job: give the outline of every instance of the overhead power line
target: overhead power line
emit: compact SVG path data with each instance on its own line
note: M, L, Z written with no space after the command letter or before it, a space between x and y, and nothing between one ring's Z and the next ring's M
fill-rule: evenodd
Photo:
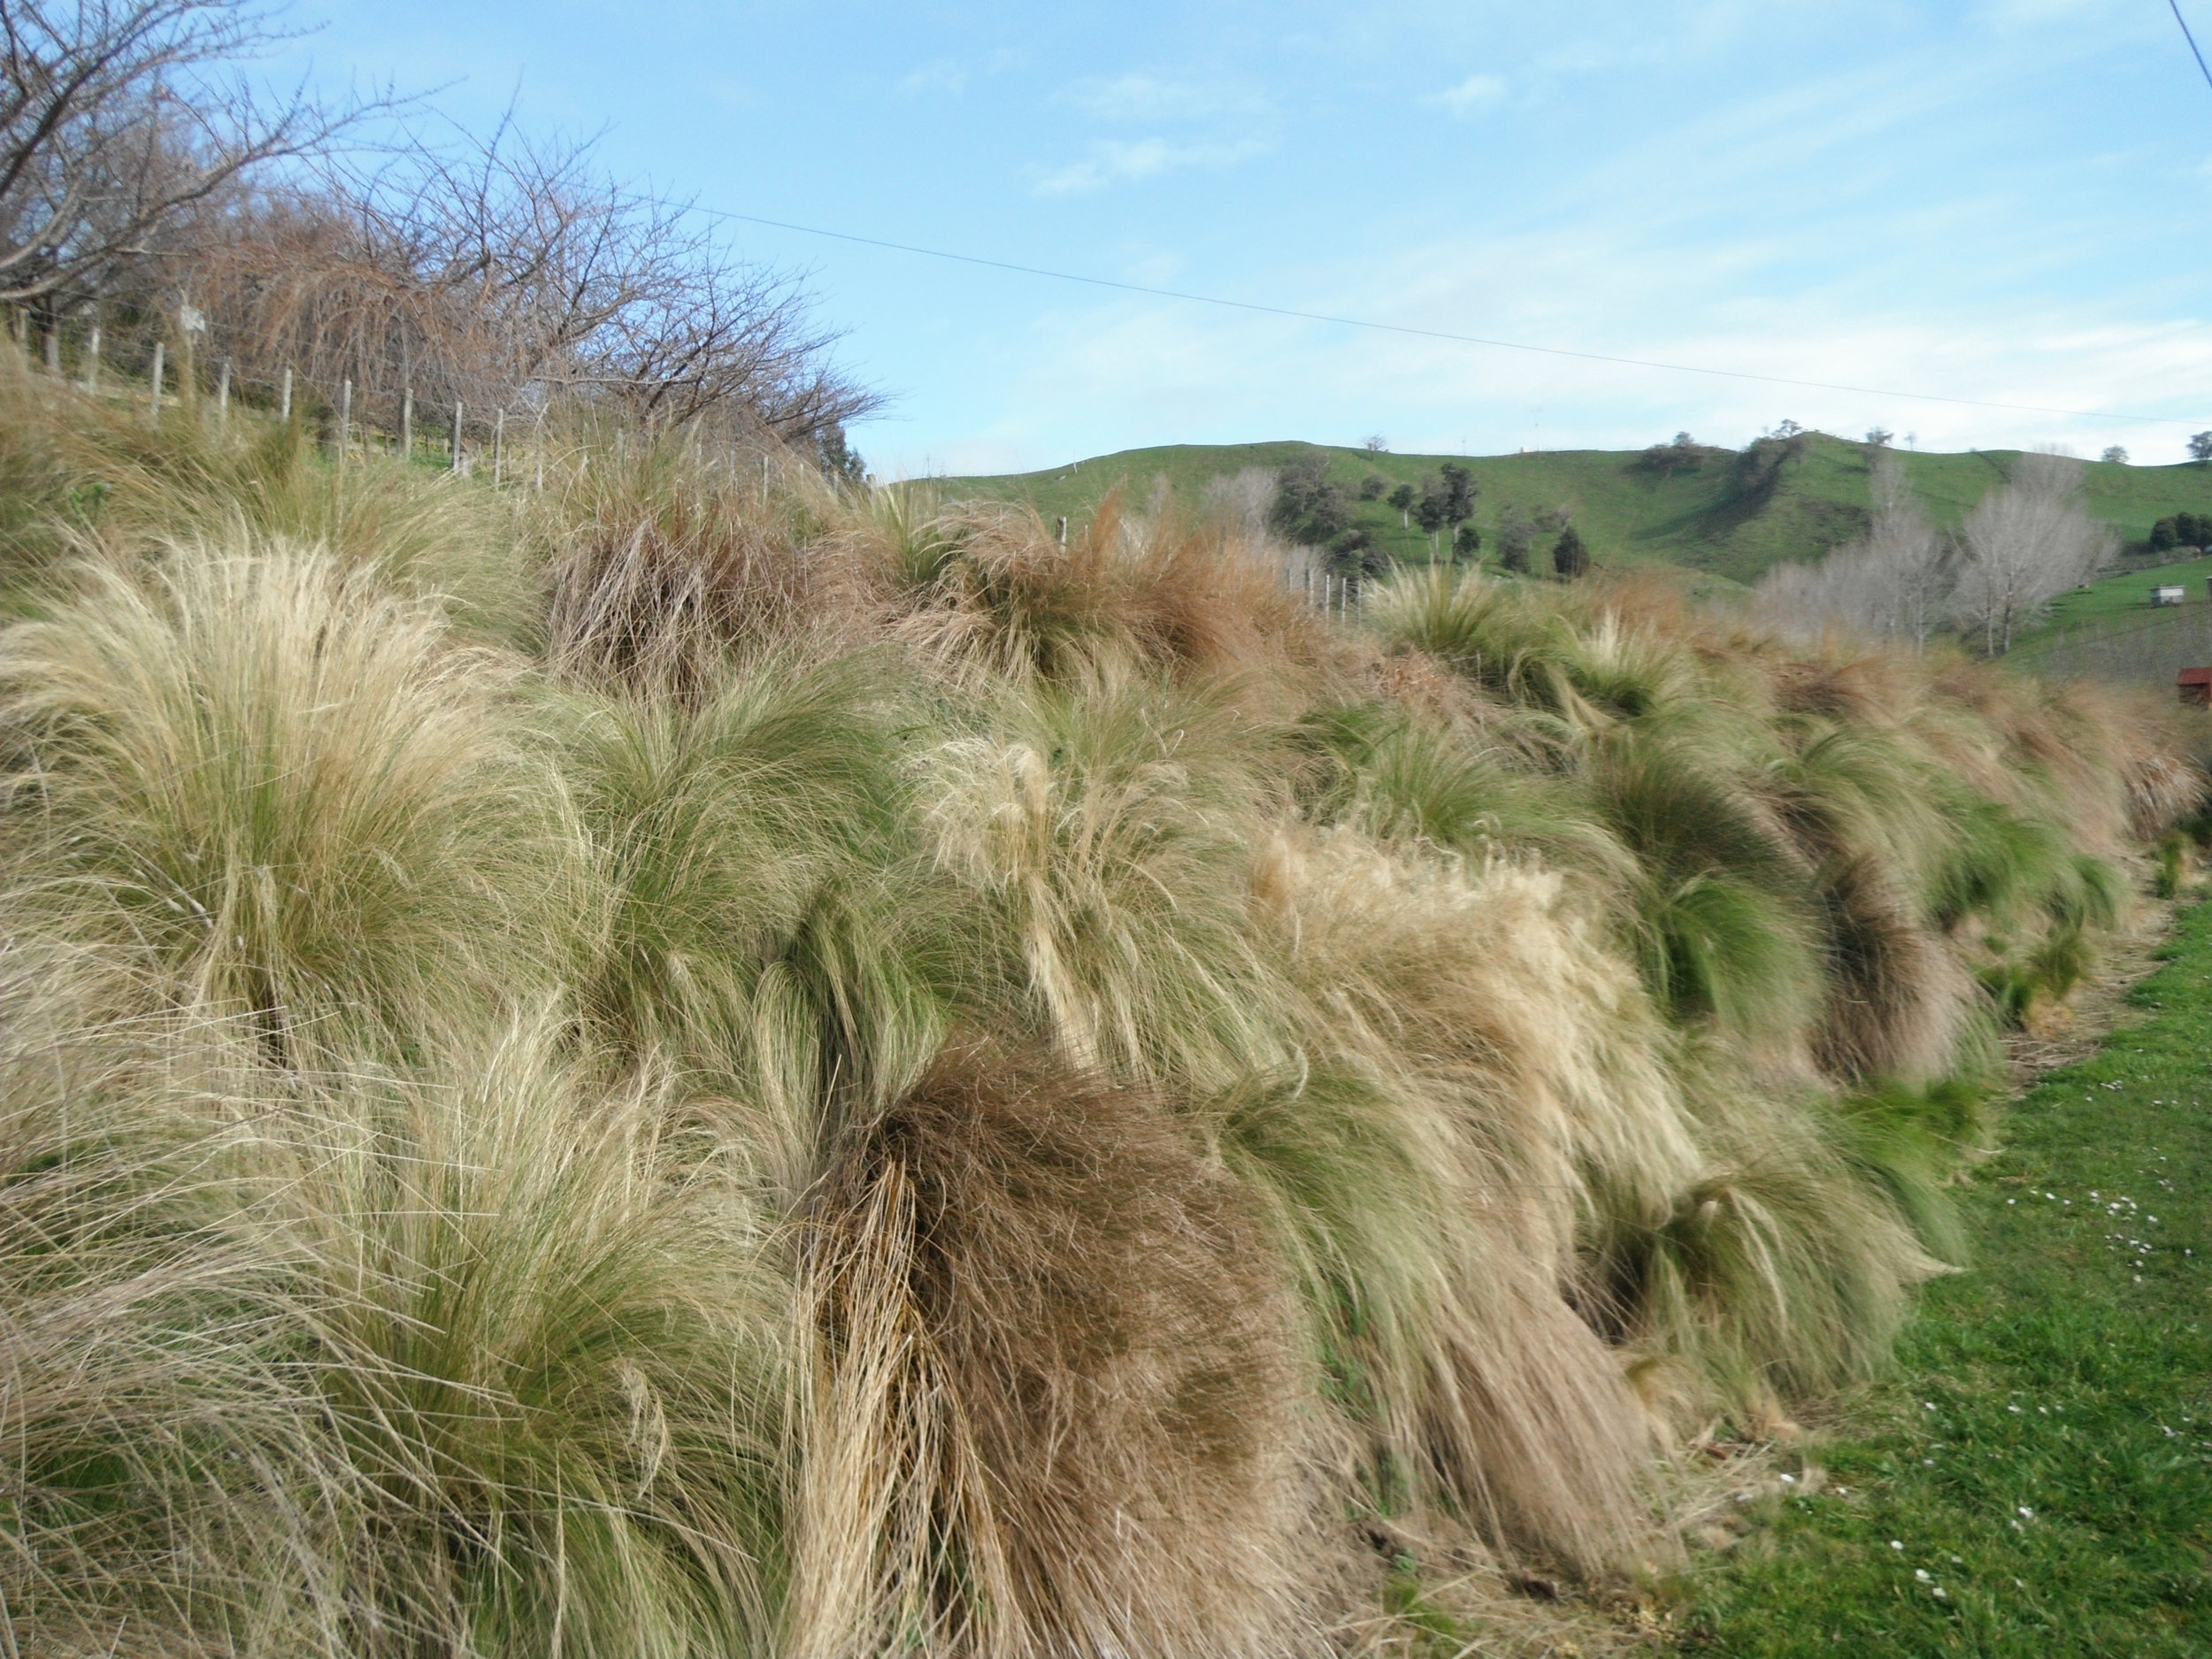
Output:
M1561 348L1299 310L1050 269L694 204L692 210L710 217L884 250L1065 282L1283 318L1418 338L1671 373L1695 374L1763 384L1973 408L2147 424L2169 424L2186 418L2013 403L1922 392L1836 383Z
M2208 86L2212 86L2212 65L2208 65L2207 61L2194 37L2178 4L2178 0L2169 0L2170 7Z

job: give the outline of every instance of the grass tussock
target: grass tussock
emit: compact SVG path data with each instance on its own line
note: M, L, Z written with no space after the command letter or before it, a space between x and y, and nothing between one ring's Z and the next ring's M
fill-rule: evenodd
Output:
M453 644L441 612L313 549L182 542L143 572L83 565L73 595L0 638L0 729L20 762L8 779L4 820L14 911L65 937L138 952L164 974L171 1001L253 1018L286 1052L323 1022L369 1016L402 1033L447 1006L542 976L550 931L539 907L567 884L560 800L492 715L505 677L499 664Z
M1657 589L1409 573L1371 593L1363 626L1329 625L1287 589L1287 552L1161 507L1070 527L900 491L834 489L796 462L730 469L672 443L580 443L520 492L359 457L345 465L240 411L227 434L178 411L156 428L9 366L0 464L9 625L0 630L0 1352L1 1623L18 1650L164 1655L1235 1655L1312 1649L1402 1589L1404 1553L1611 1578L1668 1556L1671 1450L1716 1420L1755 1434L1880 1369L1917 1283L1958 1260L1948 1184L1989 1131L1979 1106L1999 1027L2039 1019L2087 972L2154 844L2176 878L2200 788L2184 720L1951 657L1776 641Z
M1304 1515L1297 1454L1303 1434L1282 1287L1238 1187L1159 1101L1086 1076L1054 1056L981 1044L956 1046L839 1157L826 1184L819 1225L826 1374L819 1379L818 1471L809 1478L796 1652L872 1652L904 1639L977 1655L1272 1653L1297 1629Z
M878 510L872 561L887 590L893 635L969 684L1043 682L1061 687L1119 672L1211 681L1262 671L1312 674L1332 660L1333 645L1311 610L1288 589L1280 556L1222 521L1183 517L1167 503L1148 515L1132 515L1116 493L1063 545L1033 511L1007 508L941 511L917 526L911 516L928 512L927 498L917 491L900 507Z

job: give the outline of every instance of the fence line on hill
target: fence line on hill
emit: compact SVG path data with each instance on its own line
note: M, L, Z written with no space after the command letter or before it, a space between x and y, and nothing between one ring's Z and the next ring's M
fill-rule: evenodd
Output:
M488 470L494 487L504 488L509 481L508 416L512 404L472 411L461 400L437 411L434 428L418 419L419 405L411 385L371 389L348 378L328 382L288 366L275 380L244 375L228 354L205 365L189 350L170 355L165 338L152 341L142 372L106 357L98 324L87 332L73 370L63 360L57 334L50 333L37 358L19 326L14 342L26 366L82 395L116 403L143 404L149 424L159 425L172 411L213 423L219 434L227 432L234 404L242 417L316 422L326 453L342 467L354 457L438 463L464 476ZM530 434L515 457L517 481L544 488L549 421L565 399L572 409L594 413L573 396L579 387L649 383L595 377L588 381L540 381L518 411ZM1339 574L1300 548L1306 557L1283 565L1284 585L1331 620L1349 626L1365 616L1368 582L1362 575ZM724 465L733 473L739 462L757 464L763 492L769 487L771 462L766 447L725 442ZM618 451L626 441L626 428L618 421L612 434ZM1058 520L1058 539L1067 540L1068 520Z

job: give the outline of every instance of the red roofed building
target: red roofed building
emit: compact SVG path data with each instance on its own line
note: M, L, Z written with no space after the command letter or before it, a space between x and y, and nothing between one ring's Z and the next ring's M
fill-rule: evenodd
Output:
M2212 666L2183 668L2177 676L2177 686L2179 701L2187 705L2212 707Z

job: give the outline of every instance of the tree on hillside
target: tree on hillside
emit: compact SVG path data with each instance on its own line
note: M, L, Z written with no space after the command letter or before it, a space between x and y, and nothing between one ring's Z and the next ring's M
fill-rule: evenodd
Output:
M1432 534L1440 530L1455 527L1471 518L1478 490L1471 469L1456 463L1444 463L1437 472L1424 478L1420 495L1414 511L1414 518L1424 531Z
M1575 580L1586 574L1591 566L1591 557L1578 532L1571 524L1562 533L1553 550L1553 562L1555 573L1563 580Z
M2148 538L2148 545L2153 551L2162 553L2180 548L2202 548L2212 544L2212 516L2185 511L2162 518L2154 525Z
M504 123L486 138L465 134L409 140L380 155L373 168L333 165L259 196L197 231L174 264L202 300L216 339L246 377L270 384L288 366L328 388L350 378L363 395L393 398L406 386L428 406L517 410L560 397L611 407L663 427L707 419L816 449L833 471L842 450L844 426L881 401L834 370L826 356L838 336L811 322L810 296L795 279L739 261L690 215L605 174L587 142L531 140Z
M1446 493L1440 480L1432 474L1424 479L1420 495L1413 511L1414 521L1425 533L1434 534L1448 522Z
M1402 482L1392 489L1386 498L1388 504L1402 512L1402 529L1409 527L1409 514L1417 496L1415 487L1409 483Z
M1696 442L1688 431L1678 431L1670 442L1654 444L1641 451L1635 464L1639 469L1671 478L1678 472L1697 471L1701 465L1707 451Z
M1994 656L2008 650L2013 636L2055 597L2090 578L2113 550L2116 540L2109 529L2090 518L2081 503L2083 464L2046 452L2022 455L2008 481L1991 490L1968 516L1961 530L1962 559L1954 599L1955 613L1962 623L1982 631L1985 652Z
M1455 563L1473 562L1479 558L1482 539L1479 528L1471 520L1460 524L1455 530L1452 543L1452 558Z
M2127 465L2129 461L2129 452L2123 446L2114 445L2103 449L2100 458L2103 463L2114 465Z
M1478 488L1470 468L1455 463L1444 463L1439 470L1443 488L1446 522L1455 526L1472 517Z
M2212 429L2192 435L2187 442L2188 451L2192 458L2200 465L2212 463Z
M1328 544L1348 529L1354 515L1348 492L1329 477L1329 457L1322 451L1311 450L1279 469L1276 474L1277 493L1271 517L1274 528L1295 542L1314 547Z
M1886 448L1893 442L1894 434L1890 430L1878 426L1868 430L1865 435L1865 442L1870 449L1878 449Z
M1388 487L1388 480L1380 474L1370 473L1362 479L1357 492L1358 499L1363 502L1370 502L1380 499Z
M1954 579L1954 558L1946 540L1929 524L1911 490L1901 460L1892 450L1878 453L1871 472L1871 521L1867 536L1830 552L1816 565L1786 564L1770 568L1754 590L1753 612L1763 624L1789 636L1815 639L1832 627L1924 646L1942 619Z
M1518 504L1508 503L1500 513L1497 531L1500 562L1502 569L1517 573L1527 573L1530 569L1530 556L1539 531L1535 522Z

